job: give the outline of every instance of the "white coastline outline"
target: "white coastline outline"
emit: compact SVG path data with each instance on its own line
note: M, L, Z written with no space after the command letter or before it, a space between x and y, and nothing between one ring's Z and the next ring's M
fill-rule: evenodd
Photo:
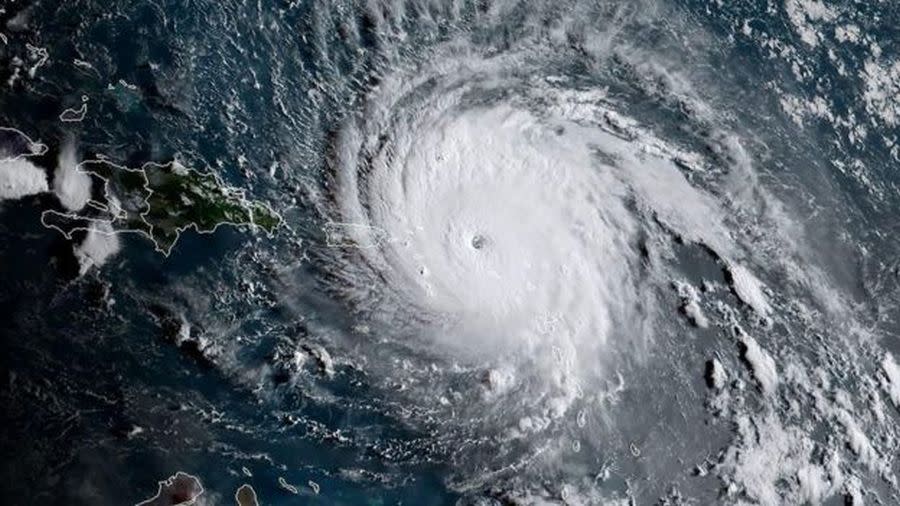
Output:
M252 495L252 499L253 501L252 506L259 506L259 501L258 496L254 488L249 484L245 483L236 489L234 496L236 503L240 506L244 506L239 496L240 492L245 489L249 491Z
M198 493L189 500L173 505L174 506L188 506L196 503L197 499L205 493L205 490L199 477L190 474L182 471L176 471L173 475L168 478L158 481L158 490L155 496L135 504L135 506L147 506L152 504L156 500L161 497L165 487L173 485L178 475L183 475L195 481L200 489Z
M79 108L68 108L62 111L59 116L59 121L66 123L78 123L83 121L88 111L88 98L86 95L82 95L81 99L82 103Z
M98 177L103 180L104 194L109 201L112 194L109 187L109 179L82 166L91 163L102 163L127 172L140 173L144 181L142 187L147 193L142 205L146 210L138 214L142 222L148 226L150 233L137 229L117 229L114 225L115 220L126 216L124 212L115 213L108 207L107 211L114 217L110 220L85 217L73 212L61 212L54 210L44 210L41 215L41 222L46 228L58 230L68 239L72 240L71 233L78 231L93 232L105 235L136 233L145 237L154 244L154 250L167 258L180 238L181 233L192 228L199 234L213 234L221 225L229 225L238 228L251 226L263 231L269 239L273 238L275 230L284 224L285 219L266 202L253 202L246 198L246 191L226 184L219 174L211 172L202 172L197 169L183 167L186 171L213 177L217 186L228 192L232 192L238 198L240 206L247 210L250 217L250 222L241 223L225 221L216 223L210 230L200 230L196 223L190 223L182 227L175 227L175 237L168 248L164 250L153 234L155 227L145 217L152 211L148 201L154 192L150 187L146 169L152 167L174 169L175 160L163 164L148 162L137 168L132 168L112 162L104 158L97 158L82 161L75 167L75 171ZM65 218L107 224L113 231L81 226L71 228L68 232L53 224L48 224L45 220L48 215L61 216ZM278 219L278 224L268 233L263 227L255 222L253 209L251 204L263 206Z
M13 161L36 156L41 156L47 153L49 149L47 145L39 141L35 141L22 131L14 127L0 126L0 131L12 132L27 140L28 147L32 150L32 152L13 155L12 156L0 157L0 163L5 162Z

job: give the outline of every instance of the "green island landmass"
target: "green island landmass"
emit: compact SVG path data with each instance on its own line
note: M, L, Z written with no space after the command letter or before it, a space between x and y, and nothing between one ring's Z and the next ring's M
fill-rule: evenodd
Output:
M59 230L68 237L76 230L97 230L107 233L131 232L143 234L154 242L156 249L165 255L169 254L183 231L192 228L201 233L212 233L219 225L256 226L270 235L282 224L282 218L266 204L247 199L243 190L226 185L218 175L187 168L177 162L163 164L149 163L139 168L130 168L118 165L106 160L91 160L80 163L78 170L90 175L103 189L99 199L90 199L84 209L76 212L45 211L42 216L43 225Z

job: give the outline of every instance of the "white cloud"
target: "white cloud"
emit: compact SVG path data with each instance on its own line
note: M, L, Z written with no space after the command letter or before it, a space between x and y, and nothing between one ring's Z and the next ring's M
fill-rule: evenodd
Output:
M775 362L771 355L763 348L762 348L754 338L741 331L739 337L743 345L745 346L744 357L749 365L751 370L761 389L766 394L770 394L774 392L778 384L779 380Z
M48 191L47 177L44 171L27 160L19 159L0 160L0 200L13 200Z
M53 190L62 205L69 211L80 211L91 197L91 177L79 170L74 143L68 141L63 147L58 160L58 166L54 174Z
M82 275L93 267L99 267L120 250L120 241L118 236L108 225L100 229L91 229L82 243L74 247L74 253L80 264L79 274Z
M745 267L735 263L730 263L728 268L731 275L733 288L738 298L753 309L757 313L763 317L768 317L771 311L771 308L763 291L763 285L761 281Z

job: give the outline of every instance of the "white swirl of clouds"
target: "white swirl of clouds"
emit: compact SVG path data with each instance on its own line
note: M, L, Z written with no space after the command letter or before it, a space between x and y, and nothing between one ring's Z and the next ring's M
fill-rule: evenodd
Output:
M309 251L323 288L352 314L347 328L315 327L316 338L335 360L328 378L340 377L343 368L363 371L385 414L422 436L415 447L451 468L450 486L462 491L503 489L530 505L532 490L543 498L579 495L586 505L630 495L629 485L601 484L605 476L656 480L644 498L663 493L669 477L716 475L732 499L813 503L846 489L851 496L862 476L882 469L896 431L876 401L873 415L846 419L852 403L832 386L852 377L867 398L897 391L893 363L876 344L878 326L854 305L856 277L841 271L855 255L851 234L839 237L828 228L848 221L853 208L817 203L842 201L828 181L803 165L819 156L810 150L794 156L793 136L767 108L765 89L733 99L734 76L715 75L719 43L689 22L656 10L656 4L617 6L575 2L571 9L537 1L526 9L498 1L481 14L476 29L406 52L404 24L372 14L384 37L383 63L333 135L329 136L322 179L302 177L324 237L313 234ZM829 441L815 441L812 418L827 426ZM815 461L818 451L834 456L835 465ZM708 462L710 452L726 449L719 462ZM311 298L308 284L289 293Z
M341 131L335 148L333 202L321 203L331 231L340 229L342 251L332 255L346 293L363 314L393 335L482 371L483 403L461 407L456 416L493 420L510 435L541 431L570 413L573 405L613 376L611 365L647 345L653 338L655 291L669 281L640 251L645 238L664 228L681 237L708 245L728 259L736 250L714 198L690 184L674 161L692 158L616 113L601 92L557 88L555 77L539 78L510 74L515 57L480 58L452 48L433 67L387 76L369 97L365 111Z

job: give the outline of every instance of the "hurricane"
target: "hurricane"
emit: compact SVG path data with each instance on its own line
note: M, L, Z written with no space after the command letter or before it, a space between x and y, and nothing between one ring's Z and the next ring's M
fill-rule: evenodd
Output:
M79 48L74 64L82 76L111 75L92 95L71 92L57 130L24 119L3 127L0 197L38 195L40 223L71 251L69 280L53 289L47 310L99 296L102 307L79 335L114 336L83 344L84 361L108 346L119 355L95 382L130 398L115 431L161 471L157 497L181 486L196 500L225 505L221 489L233 490L238 504L289 504L298 495L321 504L593 505L658 504L891 504L898 500L900 280L897 259L898 65L894 9L821 2L541 1L325 1L149 7L124 15L168 43L138 45L135 75L106 49L104 21L86 22L99 42ZM41 71L43 53L30 43L9 84ZM93 484L103 457L81 456L84 481ZM99 393L73 408L118 396Z
M843 327L855 317L838 283L821 266L815 238L807 238L800 203L781 198L773 166L795 154L771 143L769 131L757 129L755 113L732 101L727 80L705 69L704 41L712 34L692 32L685 52L654 41L684 34L686 21L667 17L657 5L496 3L480 12L477 27L451 34L418 55L386 52L387 66L369 79L355 112L342 120L328 141L323 184L305 188L322 224L324 248L311 262L328 278L331 292L362 329L394 353L386 365L380 353L358 348L351 351L402 406L397 416L418 429L436 432L437 454L455 463L450 484L462 493L487 488L506 500L596 503L615 500L618 484L608 485L609 453L642 454L634 440L609 444L648 420L620 404L663 392L684 362L671 358L672 318L706 333L712 325L701 306L711 303L719 331L730 342L731 358L715 353L706 359L706 380L714 390L728 390L722 360L748 371L748 378L735 384L744 402L770 406L801 400L777 400L781 373L773 353L784 348L792 375L808 359L779 344L763 348L753 334L794 339L827 320ZM845 485L839 475L810 466L776 472L798 473L788 498L816 502ZM671 450L642 466L650 478L675 466ZM719 463L739 477L755 464L736 452ZM372 8L386 45L391 38L390 8ZM643 444L665 448L683 445L650 431ZM751 498L765 501L768 490L737 481ZM822 199L835 198L830 188L810 186L800 190ZM815 452L803 442L779 458ZM765 447L765 426L755 428L758 445ZM620 396L631 389L644 392L625 402ZM647 487L664 496L666 487L652 481ZM685 353L698 344L674 345ZM836 340L856 349L843 335ZM693 471L705 475L706 463Z

